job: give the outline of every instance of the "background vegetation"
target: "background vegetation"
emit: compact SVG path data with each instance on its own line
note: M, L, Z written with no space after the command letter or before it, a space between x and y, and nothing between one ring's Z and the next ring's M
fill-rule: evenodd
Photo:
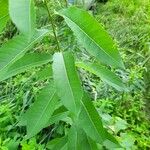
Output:
M150 149L150 131L149 110L150 106L149 102L150 98L150 75L149 71L150 65L149 61L150 55L150 0L111 0L107 2L96 1L89 10L112 36L118 45L122 57L125 63L127 69L124 73L122 70L115 70L116 74L120 76L127 84L128 92L119 92L114 89L103 82L97 77L83 70L80 71L84 87L94 99L93 103L103 119L104 124L107 126L125 149L129 150L140 149ZM50 81L46 76L44 83L41 78L44 78L40 71L42 68L37 67L0 83L0 149L4 150L11 149L15 149L19 145L21 149L26 150L37 149L42 150L49 145L48 140L57 137L61 137L68 130L68 124L62 121L50 128L43 129L40 133L30 140L25 140L26 131L24 127L19 127L17 126L20 115L20 111L22 113L32 104L34 95L36 93L42 88L44 84ZM76 58L78 60L88 60L92 62L95 61L86 52L82 46L78 44L71 31L66 25L66 24L62 22L60 17L54 17L57 26L57 30L61 44L60 46L75 52ZM42 52L46 52L53 54L56 48L56 42L53 35L50 37L46 37L34 47L34 51ZM38 27L45 26L49 27L47 13L41 1L36 1L36 6ZM7 41L14 35L18 34L14 25L9 21L6 28L0 35L0 44L1 44ZM49 6L51 10L60 8L60 4L52 0ZM82 49L82 54L78 51ZM52 75L50 71L48 75ZM51 46L48 45L50 41Z

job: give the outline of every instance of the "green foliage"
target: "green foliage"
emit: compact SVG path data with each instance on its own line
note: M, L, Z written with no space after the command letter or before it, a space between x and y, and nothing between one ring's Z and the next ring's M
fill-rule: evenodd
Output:
M72 149L76 150L83 149L95 150L104 149L126 149L147 148L149 141L148 123L143 114L144 107L142 102L137 100L143 96L137 91L142 89L143 66L135 66L129 62L123 48L123 56L129 69L125 72L123 63L117 48L112 39L102 26L86 11L73 6L64 9L60 9L67 5L57 0L57 5L52 2L36 0L33 4L33 0L28 0L18 3L14 0L9 0L9 12L11 21L14 23L19 33L2 45L0 49L0 69L1 93L0 100L4 101L0 107L0 129L2 137L0 143L0 149L17 149L19 145L23 150L32 149L44 149L61 150ZM88 86L94 90L90 93L95 92L94 103L87 93ZM139 3L138 1L135 6L128 12L125 15L133 13ZM109 28L108 23L102 15L96 18L102 18L103 23L107 22L105 27ZM39 24L40 12L46 16L42 18L43 22ZM78 45L71 31L66 26L65 21L77 38ZM121 6L118 5L110 11L117 13L116 9ZM38 15L38 30L36 26L36 12ZM124 1L120 3L129 6L129 1ZM122 4L119 12L125 11ZM103 8L109 6L113 2L109 2ZM128 88L123 84L128 80ZM54 16L54 7L57 11L57 15ZM77 70L76 66L83 69ZM110 86L114 87L117 90L113 90ZM124 93L127 88L129 93ZM115 33L109 32L115 37ZM54 36L50 35L53 30ZM101 94L101 98L97 99L100 95L97 94ZM86 81L89 85L84 85ZM84 74L85 70L89 72ZM139 135L142 135L142 141ZM103 67L104 63L107 67ZM134 66L131 70L130 66ZM91 80L90 84L87 80ZM50 20L50 25L47 21ZM104 98L107 94L107 99ZM48 11L48 18L46 13ZM50 37L46 36L48 33ZM99 80L100 78L104 83Z
M4 69L0 74L0 81L4 80L16 75L17 74L21 73L31 68L32 67L41 66L41 65L49 62L50 60L51 62L51 55L46 54L30 53L31 54L27 54L25 55L14 63L8 68Z
M81 99L82 99L82 90L81 86L76 70L74 62L74 59L71 53L70 52L66 52L64 53L57 53L54 55L53 64L53 69L54 77L53 75L54 80L57 90L57 92L62 101L63 105L70 111L75 114L76 114L79 112ZM68 100L69 97L69 102Z
M8 0L0 0L0 33L1 33L3 29L6 25L7 22L9 18L8 11Z
M9 12L11 19L18 29L19 31L25 35L26 35L31 38L32 38L33 34L34 34L36 25L36 21L34 5L33 0L22 0L19 4L17 0L9 0Z
M108 140L107 139L111 141L112 142L117 143L117 142L114 138L109 135L109 133L107 133L103 127L101 120L95 108L94 108L92 103L86 94L85 95L82 100L82 104L81 111L79 115L79 120L78 120L81 127L82 127L89 137L90 137L94 140L98 142L96 143L102 143L106 141L104 140Z
M100 24L91 16L85 11L72 7L68 8L70 9L63 10L58 13L64 17L66 22L68 25L72 30L79 41L86 49L90 54L94 56L101 62L101 61L106 64L117 67L124 68L124 66L118 51L111 38L110 37ZM96 32L96 36L95 34Z
M47 30L40 30L33 36L31 41L28 41L28 37L23 35L19 35L9 41L3 45L2 46L0 49L0 56L1 54L0 61L0 69L1 71L5 69L5 68L10 66L13 63L24 55L35 43L36 42L42 37L46 34L47 34Z
M44 88L42 90L37 96L37 99L32 106L23 116L22 120L25 121L26 121L27 131L27 138L30 138L37 134L41 129L45 127L45 125L49 120L49 119L53 113L55 109L56 105L58 101L58 97L57 97L55 88L53 86L51 82L51 85Z
M94 63L82 62L77 62L76 65L77 66L86 70L96 75L101 78L101 80L105 82L115 88L119 91L125 91L125 89L126 89L124 84L123 84L121 79L108 69L104 67L99 65L99 64Z

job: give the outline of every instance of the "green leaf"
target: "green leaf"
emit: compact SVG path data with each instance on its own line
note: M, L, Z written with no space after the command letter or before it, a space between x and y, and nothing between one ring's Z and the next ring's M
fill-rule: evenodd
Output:
M6 25L7 22L9 18L8 11L8 0L0 0L0 33L1 33L3 29Z
M65 20L68 25L74 33L80 43L82 43L82 44L90 54L94 56L100 61L106 64L114 66L124 68L124 66L118 51L112 39L98 22L89 14L85 11L77 8L75 7L71 7L66 9L61 10L58 14L64 17Z
M61 106L61 107L55 110L53 114L50 118L47 124L46 123L46 127L51 125L61 120L62 120L68 116L69 112L66 108Z
M67 136L66 136L52 140L47 144L47 148L51 150L68 150L67 147Z
M88 136L92 138L95 141L99 143L101 143L106 139L105 134L105 129L103 127L101 119L98 113L92 103L88 96L85 93L81 103L82 104L81 111L79 117L79 121L80 127L82 127Z
M121 79L116 75L108 69L104 67L99 65L99 64L94 63L90 63L86 62L87 63L81 62L77 62L76 65L77 66L86 70L96 75L101 78L101 80L105 82L119 91L122 91L126 89L126 88Z
M19 0L21 1L15 0L9 0L9 10L10 16L14 24L16 25L20 32L29 36L32 37L33 34L35 30L36 24L36 19L34 5L33 0Z
M13 76L28 70L29 69L33 67L40 66L49 62L52 60L51 57L51 55L45 54L33 53L29 53L31 54L27 54L18 60L9 67L4 70L1 72L0 73L0 81L7 79Z
M89 143L88 139L84 131L78 127L73 125L70 129L68 135L68 149L70 150L97 150L95 146L95 149L93 149Z
M54 59L53 66L53 74L54 80L57 90L57 92L62 101L63 105L69 110L74 113L78 112L80 108L80 102L82 98L82 89L80 81L78 76L77 73L74 62L74 59L71 53L72 52L66 52L62 53L55 53L54 56L53 61Z
M1 72L4 68L8 67L17 60L21 58L35 43L48 33L48 31L46 30L37 30L36 34L33 36L31 42L28 41L28 37L21 34L10 40L6 43L2 45L2 47L0 49L0 70Z
M109 149L121 148L120 144L118 142L114 137L114 136L107 131L106 130L106 135L107 139L103 142L103 146L104 146Z
M33 77L34 78L36 79L36 82L40 82L40 81L52 78L52 68L51 64L47 66L45 68L45 65L43 69L42 67L39 71L37 71Z
M35 135L41 130L43 129L49 120L49 119L53 113L57 104L58 100L58 99L55 88L54 89L53 84L52 84L42 89L42 91L37 95L37 99L34 103L27 111L25 115L25 119L27 119L27 137L30 138Z
M105 128L104 128L100 117L98 113L93 105L92 101L89 98L86 93L85 93L81 103L82 104L81 111L79 115L79 121L80 127L82 127L86 134L92 139L96 142L102 144L107 141L107 142L112 143L114 143L114 147L119 147L118 144L118 143L114 137L107 132Z
M90 145L91 150L99 150L100 148L98 148L98 146L96 142L94 141L89 137L87 137L89 145ZM103 148L101 148L101 149L102 149Z

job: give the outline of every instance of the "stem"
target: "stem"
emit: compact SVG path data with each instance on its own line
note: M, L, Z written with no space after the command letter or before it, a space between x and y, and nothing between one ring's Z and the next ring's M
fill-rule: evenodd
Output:
M55 27L52 16L51 17L50 9L49 11L47 0L45 0L45 3L48 14L50 22L51 23L54 36L55 40L56 40L57 50L60 51L61 51L60 48L58 39L56 33Z
M68 6L68 0L65 0L66 6L67 8Z

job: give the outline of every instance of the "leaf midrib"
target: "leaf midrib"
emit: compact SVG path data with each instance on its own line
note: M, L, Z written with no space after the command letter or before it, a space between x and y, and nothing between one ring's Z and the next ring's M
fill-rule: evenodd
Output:
M65 60L63 54L61 53L63 60L63 64L65 65L63 65L65 76L66 74L67 79L68 80L66 80L69 86L69 88L71 92L72 98L73 96L73 101L75 105L75 112L76 110L76 105L74 95L72 88L70 84L70 82L67 71L65 66L66 66Z
M94 43L95 43L96 46L100 48L98 49L100 49L109 57L116 63L117 63L117 67L118 66L118 62L112 57L110 56L112 55L110 55L104 51L102 47L101 46L97 44L97 42L90 37L78 24L75 23L77 22L75 22L68 17L63 15L65 19L66 18L69 19L72 23L78 27L80 31L81 31L86 35L87 35L88 38ZM120 65L119 64L119 66L120 66Z

